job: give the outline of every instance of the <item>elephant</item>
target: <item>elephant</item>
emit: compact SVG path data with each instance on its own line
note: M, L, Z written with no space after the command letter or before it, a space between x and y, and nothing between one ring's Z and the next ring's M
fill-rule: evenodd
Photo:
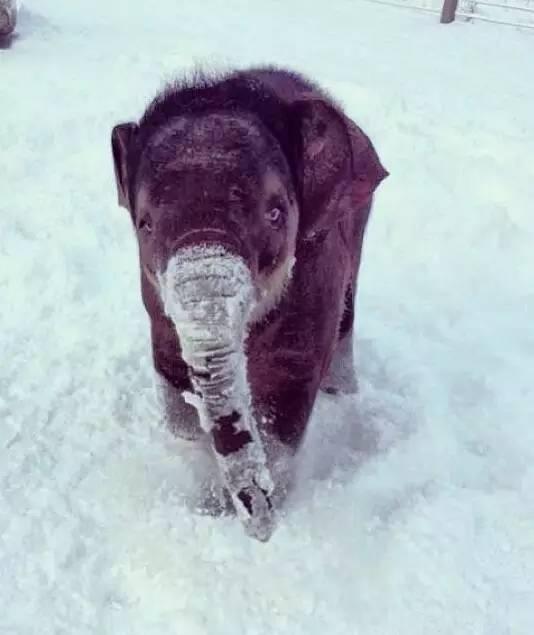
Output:
M138 122L119 123L112 130L111 141L119 205L128 210L138 242L142 299L150 320L153 360L167 420L174 433L185 438L208 440L227 494L248 535L267 542L276 527L277 515L291 486L294 462L320 388L332 393L357 390L353 359L354 304L364 235L376 187L388 175L367 135L322 88L297 72L269 66L209 75L198 72L191 77L174 81L157 94Z

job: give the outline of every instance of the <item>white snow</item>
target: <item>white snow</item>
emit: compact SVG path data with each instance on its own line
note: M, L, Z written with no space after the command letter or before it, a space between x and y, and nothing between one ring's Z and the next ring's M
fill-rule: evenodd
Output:
M54 634L331 635L531 635L534 631L534 162L534 39L531 33L485 24L440 26L432 16L346 0L333 3L290 2L130 2L26 0L19 16L19 37L8 50L0 50L0 305L0 632L4 635ZM117 207L109 140L113 124L137 117L163 80L199 62L233 65L274 62L303 69L330 89L372 138L391 176L380 188L367 238L358 299L357 349L360 395L320 398L299 466L299 483L269 544L248 539L236 518L203 516L196 510L212 469L201 450L173 439L160 425L152 385L148 322L140 299L136 244L128 214Z

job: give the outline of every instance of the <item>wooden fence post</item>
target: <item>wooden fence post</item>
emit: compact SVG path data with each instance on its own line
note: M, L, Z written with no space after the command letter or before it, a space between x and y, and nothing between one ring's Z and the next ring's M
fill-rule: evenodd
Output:
M458 0L444 0L442 9L440 22L446 24L453 22L455 19L455 15L458 3Z

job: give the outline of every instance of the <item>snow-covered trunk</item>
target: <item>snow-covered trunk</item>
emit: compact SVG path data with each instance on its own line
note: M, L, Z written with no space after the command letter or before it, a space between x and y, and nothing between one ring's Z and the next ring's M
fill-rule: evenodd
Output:
M225 485L247 533L261 540L267 540L273 531L273 517L270 501L273 485L261 439L252 412L245 351L245 341L249 316L254 304L254 289L249 269L243 260L227 252L222 246L189 247L179 251L169 262L166 270L159 280L165 310L175 326L181 342L183 358L190 368L195 395L186 395L186 399L198 409L201 425L205 432L210 435L214 452Z

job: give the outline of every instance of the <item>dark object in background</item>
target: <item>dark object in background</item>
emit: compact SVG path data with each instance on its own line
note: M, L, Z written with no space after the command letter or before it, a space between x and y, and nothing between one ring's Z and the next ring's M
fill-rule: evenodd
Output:
M458 3L458 0L444 0L443 2L440 20L440 22L446 24L450 23L454 21Z
M169 86L148 107L140 122L117 125L111 135L119 204L129 210L137 234L140 255L142 296L151 321L153 356L170 425L177 434L191 439L208 435L226 489L249 535L267 541L274 528L274 511L290 487L293 457L302 439L320 386L331 392L356 390L352 354L353 308L363 237L375 189L386 174L369 139L320 88L295 73L271 67L237 72L213 78L201 76Z
M6 37L11 35L15 29L17 18L17 7L16 0L0 0L0 38Z

